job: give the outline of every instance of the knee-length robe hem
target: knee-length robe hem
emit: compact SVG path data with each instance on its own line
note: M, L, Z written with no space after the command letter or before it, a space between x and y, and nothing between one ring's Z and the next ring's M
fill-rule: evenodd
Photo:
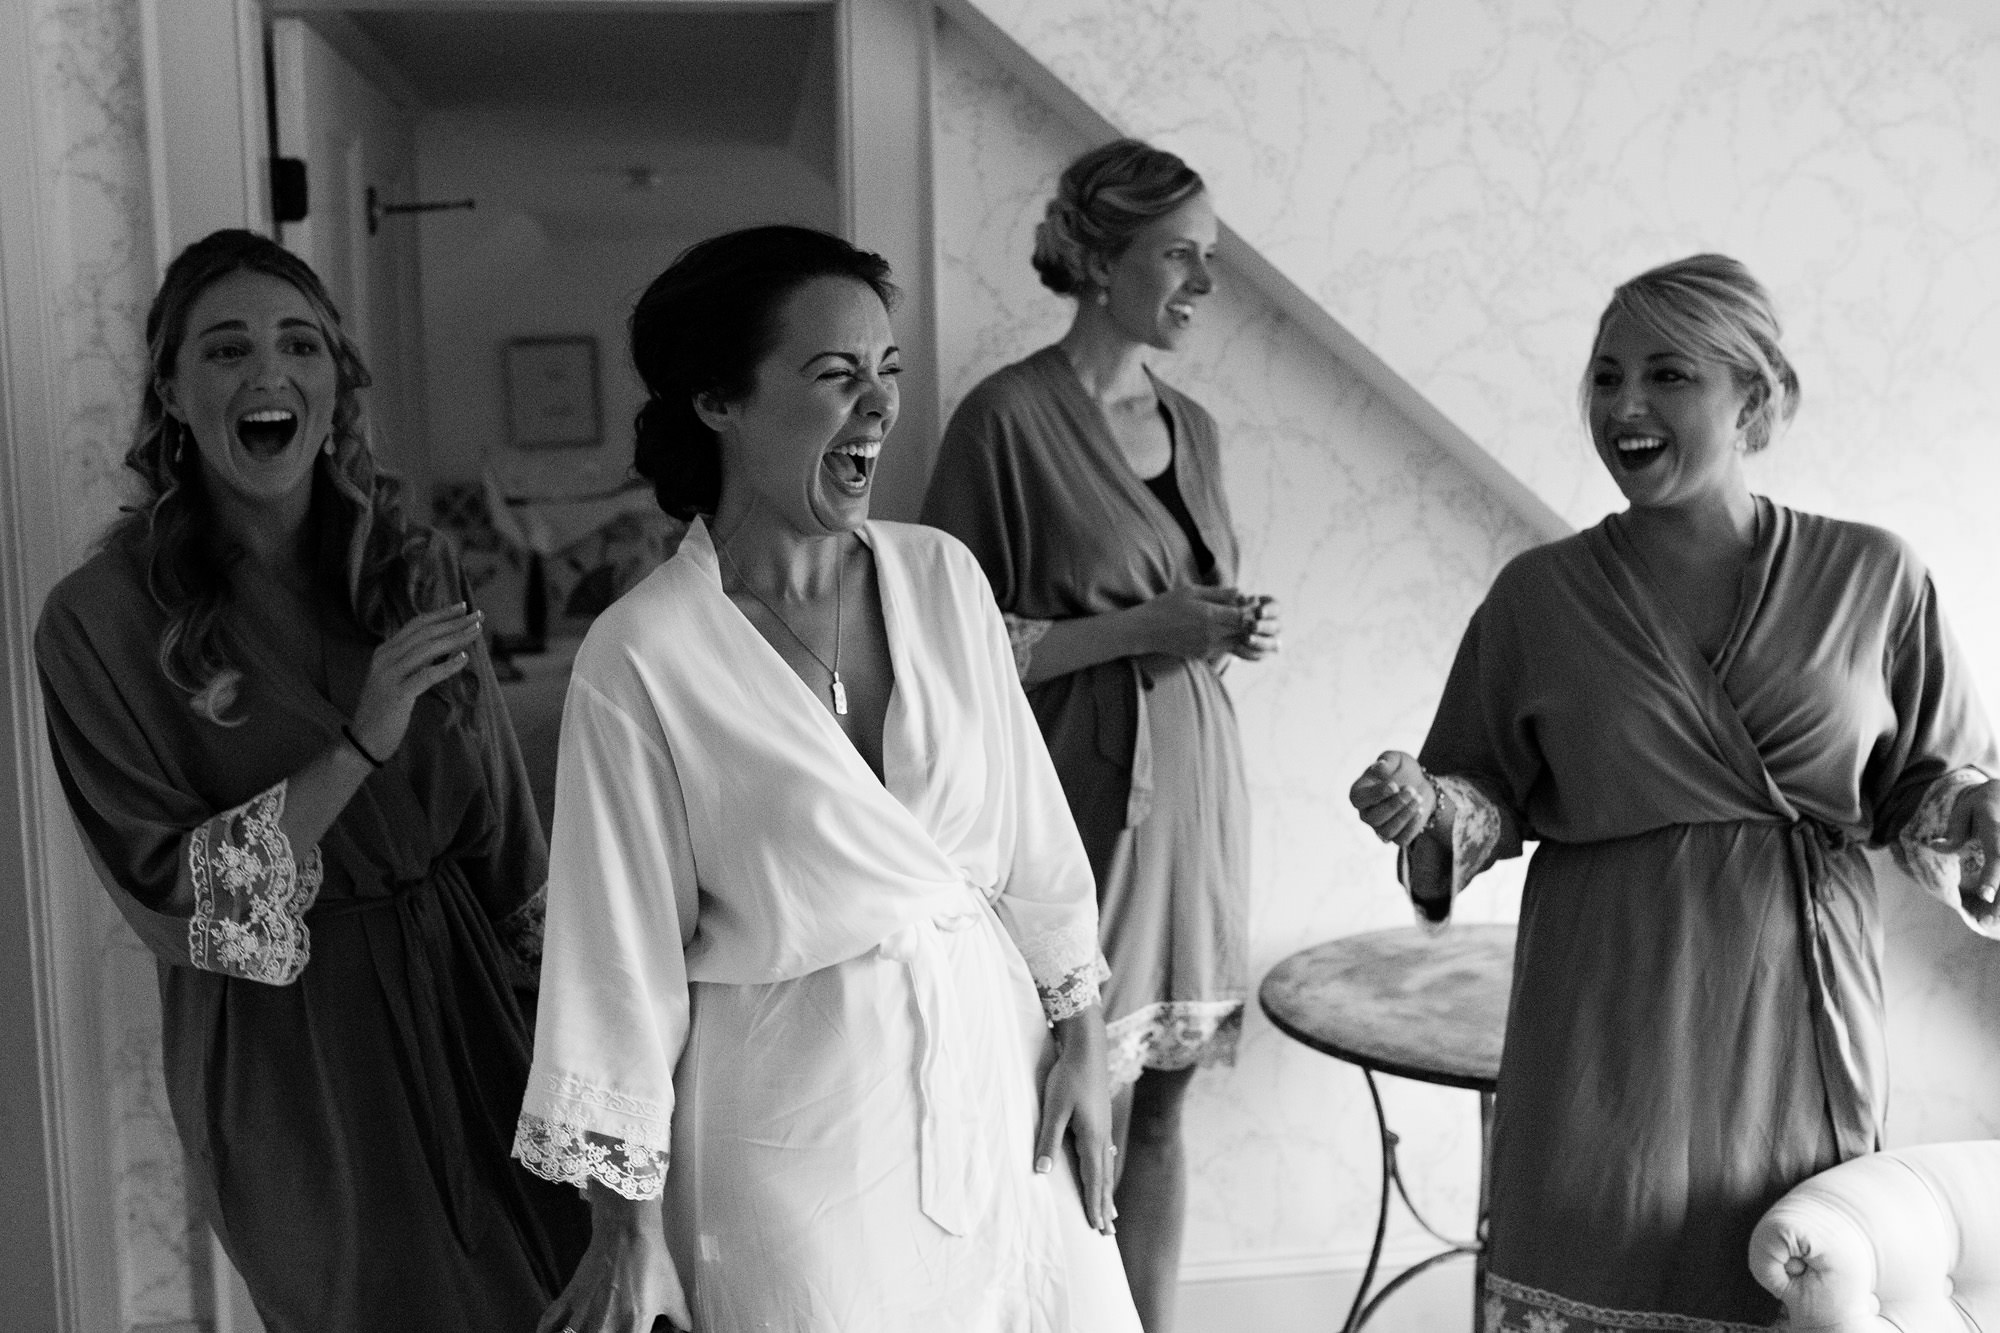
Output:
M1994 770L1992 739L1921 564L1901 541L1880 530L1795 512L1760 499L1757 536L1728 640L1710 663L1649 581L1617 518L1511 561L1469 625L1421 758L1427 769L1466 781L1504 810L1501 856L1538 837L1525 891L1493 1138L1488 1333L1595 1328L1726 1329L1767 1326L1779 1308L1748 1274L1747 1239L1760 1214L1796 1181L1878 1145L1885 1086L1879 917L1865 844L1896 844L1960 769Z
M696 521L675 556L598 619L577 657L563 724L537 1054L515 1150L537 1172L647 1194L663 1188L671 1254L694 1326L708 1333L771 1329L1031 1333L1138 1330L1113 1241L1089 1231L1066 1165L1048 1176L1032 1170L1039 1091L1052 1047L1042 1001L1065 1013L1097 1001L1096 919L1088 865L1013 670L1005 629L977 567L957 541L918 526L868 523L895 674L879 781L824 707L724 594L707 525Z
M1217 664L1151 655L1107 662L1030 686L1028 694L1084 840L1097 881L1104 949L1112 972L1105 996L1111 1075L1128 1081L1146 1067L1173 1069L1232 1061L1247 993L1248 807L1234 713ZM1130 467L1060 348L1051 346L993 374L967 394L944 434L921 517L965 541L982 565L1002 610L1021 624L1015 643L1024 660L1033 652L1034 622L1101 614L1134 606L1181 585L1232 586L1239 552L1223 491L1217 424L1200 405L1156 378L1153 382L1173 434L1176 485L1214 564L1204 573L1178 520Z
M508 1160L509 1133L528 1070L529 1022L513 990L523 973L508 936L531 937L546 856L518 753L482 651L473 703L449 708L433 693L417 699L403 746L362 785L315 848L294 849L278 827L290 773L335 743L364 684L374 646L342 611L319 607L326 688L232 619L230 646L243 675L228 727L199 716L157 665L163 620L148 591L143 553L113 544L59 584L47 601L35 639L57 771L100 879L159 965L165 1083L196 1199L247 1283L269 1333L351 1333L403 1325L448 1333L528 1332L567 1279L587 1238L588 1215L573 1194L537 1180ZM461 589L441 547L428 584L441 602ZM190 914L164 907L184 866L196 891Z

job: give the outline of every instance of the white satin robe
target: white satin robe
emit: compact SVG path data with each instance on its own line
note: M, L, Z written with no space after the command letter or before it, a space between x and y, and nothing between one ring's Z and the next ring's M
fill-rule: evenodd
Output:
M514 1151L538 1175L579 1183L593 1177L633 1199L665 1194L670 1247L697 1331L1137 1333L1114 1242L1089 1230L1067 1164L1048 1176L1032 1172L1041 1075L1051 1056L1047 1022L1098 1000L1094 881L1060 787L1015 676L1007 634L978 565L956 540L920 526L869 523L894 671L880 782L822 705L722 592L711 537L697 521L675 555L598 619L578 656L563 721L535 1058Z

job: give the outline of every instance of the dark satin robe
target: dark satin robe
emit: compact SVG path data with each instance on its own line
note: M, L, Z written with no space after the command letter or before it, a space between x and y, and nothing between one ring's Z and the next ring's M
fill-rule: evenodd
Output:
M269 1333L368 1333L387 1328L527 1333L566 1280L587 1237L588 1219L573 1193L534 1179L507 1156L530 1057L530 1019L512 989L521 965L505 952L495 927L539 891L547 854L497 687L480 649L476 702L451 710L432 692L417 700L406 739L384 768L368 777L320 843L325 881L306 917L311 960L291 985L266 984L191 966L188 915L163 910L194 829L276 785L338 739L364 681L374 647L347 615L321 603L325 692L293 663L313 653L278 653L253 633L233 633L245 679L228 728L199 718L157 665L163 617L147 594L141 558L116 548L102 551L51 592L35 640L57 769L88 849L113 900L159 961L166 1089L191 1170L189 1182L249 1286ZM457 588L456 573L441 567L433 580L442 598Z
M1539 841L1523 899L1513 998L1496 1106L1490 1294L1507 1314L1671 1313L1697 1321L1674 1328L1762 1327L1779 1309L1747 1271L1747 1237L1762 1212L1796 1181L1877 1146L1885 1096L1880 919L1865 844L1893 842L1935 780L1957 767L1994 762L1992 739L1923 567L1900 540L1880 530L1759 502L1759 531L1728 638L1712 663L1651 583L1618 518L1516 558L1469 625L1421 759L1433 771L1471 777Z
M1097 876L1104 947L1113 972L1105 997L1116 1075L1134 1077L1139 1065L1173 1068L1231 1055L1247 985L1248 806L1234 712L1216 664L1153 655L1109 661L1028 687L1029 696ZM1057 620L1124 610L1184 584L1234 585L1239 551L1224 496L1216 423L1196 402L1155 380L1174 437L1176 482L1214 565L1202 572L1179 521L1132 470L1061 350L1051 346L986 378L961 403L944 434L922 518L962 539L980 561L1004 613L1028 619Z

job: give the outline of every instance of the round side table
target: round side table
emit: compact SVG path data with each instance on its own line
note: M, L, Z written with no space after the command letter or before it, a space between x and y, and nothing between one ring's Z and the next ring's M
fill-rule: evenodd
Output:
M1436 936L1411 926L1339 938L1295 953L1273 968L1259 987L1260 1006L1278 1029L1310 1048L1357 1066L1367 1081L1381 1138L1382 1182L1377 1223L1369 1260L1342 1330L1357 1333L1391 1294L1432 1266L1465 1254L1475 1259L1475 1317L1484 1277L1489 1178L1487 1161L1493 1105L1510 993L1516 927L1456 924ZM1398 1136L1389 1128L1375 1077L1376 1072L1478 1092L1481 1118L1481 1166L1476 1239L1455 1241L1435 1230L1410 1200L1397 1163ZM1385 1240L1392 1192L1426 1232L1447 1248L1402 1271L1371 1295Z

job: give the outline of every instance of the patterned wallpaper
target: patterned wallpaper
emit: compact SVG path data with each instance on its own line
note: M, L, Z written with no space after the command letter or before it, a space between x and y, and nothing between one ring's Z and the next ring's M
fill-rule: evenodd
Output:
M51 261L46 294L61 339L59 399L66 428L61 443L64 541L72 564L81 561L125 494L122 464L145 367L142 325L155 284L138 5L114 0L33 0L35 63L40 73L43 140L37 146L45 201L44 239ZM101 990L105 1066L112 1090L112 1144L123 1318L127 1329L174 1328L208 1313L205 1238L187 1216L181 1152L168 1109L160 1070L158 990L153 963L94 882L64 887L87 898L102 935Z
M1395 0L1242 0L971 0L1104 115L1205 165L1231 225L1416 388L1576 525L1619 505L1577 422L1573 398L1597 314L1614 284L1654 263L1707 248L1736 254L1775 290L1806 389L1802 417L1761 465L1755 482L1786 503L1884 524L1915 539L1934 566L1988 690L2000 699L2000 621L1980 604L1997 574L1983 498L2000 480L2000 30L1965 27L1921 0L1592 0L1450 0L1414 6Z

